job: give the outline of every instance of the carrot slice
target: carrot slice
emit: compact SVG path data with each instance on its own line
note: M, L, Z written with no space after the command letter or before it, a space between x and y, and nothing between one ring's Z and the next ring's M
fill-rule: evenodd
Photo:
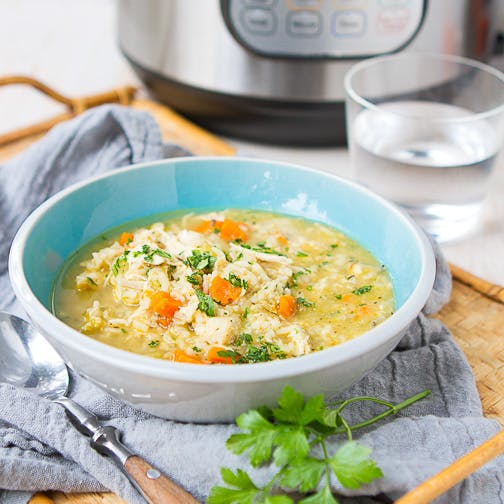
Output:
M233 360L231 357L223 356L219 355L219 352L224 351L227 349L217 346L215 347L211 347L208 352L207 357L208 360L213 363L228 364L233 364Z
M223 221L218 221L213 219L211 220L204 221L197 225L193 230L199 233L204 234L210 234L221 228Z
M285 318L289 318L295 314L296 310L296 300L293 296L289 295L282 295L279 300L278 309L277 308L278 314Z
M173 354L173 358L175 362L187 363L198 364L203 364L203 362L198 358L194 356L188 354L182 350L178 349L176 349Z
M279 244L283 246L287 246L288 244L288 240L284 235L278 234L276 238Z
M229 281L218 276L213 279L211 284L209 288L209 293L212 298L216 301L223 305L229 304L236 300L241 294L242 288L237 286L233 286Z
M346 293L348 294L344 294L342 298L343 301L346 302L352 301L354 299L354 295L351 293Z
M243 242L247 241L249 228L245 223L241 222L235 222L226 218L222 223L219 236L223 239L227 241L240 240Z
M120 236L119 240L119 244L122 246L124 246L128 244L134 240L134 235L130 233L127 232L123 232Z
M168 292L160 291L151 296L150 309L162 317L163 317L163 324L167 321L169 322L182 305L181 302L171 297Z

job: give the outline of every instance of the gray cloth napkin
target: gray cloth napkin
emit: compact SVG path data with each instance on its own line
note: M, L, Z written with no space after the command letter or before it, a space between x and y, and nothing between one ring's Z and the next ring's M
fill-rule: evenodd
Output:
M372 395L396 402L425 389L431 389L432 396L403 411L399 417L361 434L360 441L370 447L385 477L355 491L343 490L333 481L335 493L349 496L385 494L394 499L499 431L497 423L483 418L473 376L465 358L448 331L440 322L427 318L426 314L436 312L450 298L451 280L446 263L437 250L438 272L433 292L422 314L414 321L397 348L375 369L341 396ZM9 285L7 270L8 249L15 232L27 214L48 197L69 184L132 163L186 154L180 147L163 145L158 127L150 114L116 106L106 106L89 112L76 119L54 128L43 140L18 157L0 168L0 308L22 314ZM0 488L26 491L50 489L75 492L111 490L134 504L144 502L129 482L113 464L90 448L88 441L70 425L61 407L7 385L0 385ZM259 483L268 479L269 468L249 470L245 457L236 456L225 450L225 440L237 429L233 424L198 425L168 421L151 416L113 398L94 385L74 375L70 394L73 399L121 430L126 444L202 500L208 496L210 488L220 482L220 467L247 468ZM504 503L504 465L501 457L493 461L439 499L440 503ZM12 504L25 501L28 494L0 491L0 502ZM350 421L356 421L373 413L367 404L362 410L354 409Z

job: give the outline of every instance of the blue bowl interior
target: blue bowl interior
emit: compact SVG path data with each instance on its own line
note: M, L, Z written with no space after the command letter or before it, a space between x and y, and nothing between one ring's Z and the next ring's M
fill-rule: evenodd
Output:
M111 228L132 220L172 210L203 208L250 208L280 212L323 222L342 231L365 247L388 268L393 282L397 308L403 305L416 286L422 271L421 255L414 235L405 220L401 219L388 207L371 197L366 192L320 173L294 168L288 165L241 159L193 159L163 162L138 169L118 171L114 176L97 180L69 194L52 205L37 222L27 240L23 260L24 270L31 288L39 300L49 309L52 284L59 269L66 258L86 242Z

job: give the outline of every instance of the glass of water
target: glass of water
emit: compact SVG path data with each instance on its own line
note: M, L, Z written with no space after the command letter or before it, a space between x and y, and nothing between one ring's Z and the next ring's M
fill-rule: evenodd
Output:
M406 209L419 224L441 241L449 241L463 236L478 228L481 211L490 186L491 175L504 139L504 74L485 64L457 56L403 53L398 55L369 59L353 66L345 77L347 132L354 173L356 180Z

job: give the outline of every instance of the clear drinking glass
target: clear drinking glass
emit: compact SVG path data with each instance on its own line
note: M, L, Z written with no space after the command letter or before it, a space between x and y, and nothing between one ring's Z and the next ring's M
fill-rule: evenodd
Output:
M442 241L456 239L474 230L478 225L483 204L488 193L491 175L504 139L504 74L491 67L479 62L456 56L405 53L397 55L370 59L357 64L350 69L345 78L347 126L348 141L356 180L403 207L429 232Z

